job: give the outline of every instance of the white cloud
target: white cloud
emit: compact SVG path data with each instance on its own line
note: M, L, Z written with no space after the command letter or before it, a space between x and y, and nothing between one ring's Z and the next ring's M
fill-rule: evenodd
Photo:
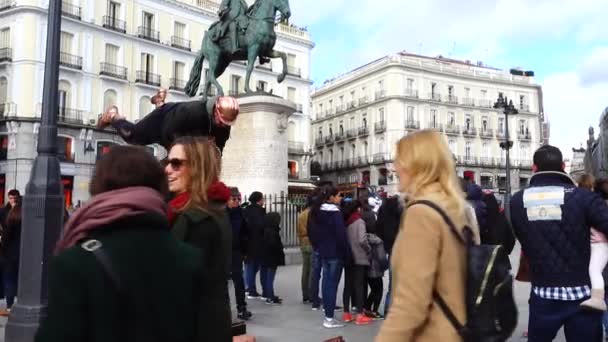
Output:
M598 47L592 51L583 61L579 67L578 71L582 85L593 85L599 83L608 82L608 47Z

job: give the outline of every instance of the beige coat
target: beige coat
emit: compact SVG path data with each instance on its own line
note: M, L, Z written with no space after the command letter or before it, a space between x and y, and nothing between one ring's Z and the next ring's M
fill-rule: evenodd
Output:
M438 213L428 206L414 205L408 209L395 242L391 261L393 277L392 302L388 316L374 342L458 342L463 341L433 300L433 291L436 290L443 298L459 320L464 324L466 317L465 292L466 266L464 245L457 239ZM479 240L478 229L471 216L469 210L465 210L466 214L447 211L444 205L446 197L437 183L426 188L421 197L412 200L430 200L444 208L457 227L464 227L465 222L474 227L477 243Z

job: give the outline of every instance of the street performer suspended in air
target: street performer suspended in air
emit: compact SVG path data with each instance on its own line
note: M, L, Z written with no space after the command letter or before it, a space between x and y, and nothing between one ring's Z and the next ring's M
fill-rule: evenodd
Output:
M231 97L220 97L210 98L206 101L176 102L165 102L166 92L162 87L151 99L157 108L136 123L130 122L120 115L117 106L110 106L101 117L97 126L101 129L111 125L123 139L130 144L142 145L159 144L169 150L174 140L181 136L207 136L215 142L221 152L230 136L231 126L235 123L239 112L239 106L237 100Z

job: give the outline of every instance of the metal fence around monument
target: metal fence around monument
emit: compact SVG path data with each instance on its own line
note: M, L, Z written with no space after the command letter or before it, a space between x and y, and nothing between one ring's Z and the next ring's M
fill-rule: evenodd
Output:
M306 206L306 195L287 195L282 192L279 194L268 194L264 195L265 208L267 213L276 212L281 215L281 238L285 248L300 246L297 233L297 218L299 214ZM242 195L243 202L247 202L249 198L249 195Z

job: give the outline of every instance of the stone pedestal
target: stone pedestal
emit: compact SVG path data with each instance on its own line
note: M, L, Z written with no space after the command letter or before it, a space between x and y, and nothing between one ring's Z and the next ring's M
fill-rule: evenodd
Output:
M250 194L254 191L259 191L265 194L273 194L287 193L288 187L288 139L287 135L288 117L297 110L294 103L275 96L263 95L252 95L239 98L240 112L237 122L232 128L231 135L224 150L222 162L222 181L229 186L237 186L242 194Z

